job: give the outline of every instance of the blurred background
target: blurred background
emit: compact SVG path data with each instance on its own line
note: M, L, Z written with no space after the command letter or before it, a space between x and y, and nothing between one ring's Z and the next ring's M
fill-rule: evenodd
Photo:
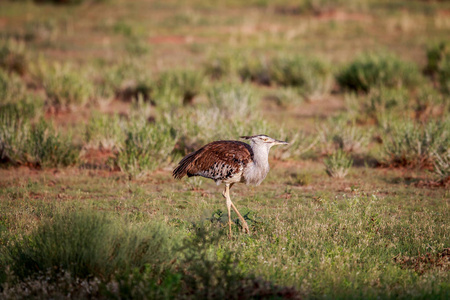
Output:
M447 148L429 149L430 157L411 159L408 153L423 150L409 149L393 154L382 142L392 139L393 126L404 133L406 125L413 128L448 118L449 71L450 1L319 0L284 1L128 1L112 0L2 1L0 13L0 71L3 114L9 116L2 122L16 122L14 126L48 127L61 136L67 136L77 151L66 164L103 165L112 158L114 168L136 172L167 166L185 154L214 139L234 139L241 135L265 133L291 142L291 147L273 152L275 158L323 157L340 150L372 164L433 166L432 153L445 153ZM28 149L19 150L22 146L7 146L2 159L9 163L56 166L62 162L44 162ZM154 157L142 160L133 156L144 152ZM10 130L11 124L4 123L4 132ZM151 142L144 136L153 135Z

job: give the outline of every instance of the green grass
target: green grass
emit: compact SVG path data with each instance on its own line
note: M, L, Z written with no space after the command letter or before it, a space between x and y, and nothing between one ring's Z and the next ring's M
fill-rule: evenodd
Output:
M3 1L0 19L0 299L40 298L263 299L387 299L445 299L450 297L448 249L450 245L449 234L448 150L449 146L448 39L450 28L445 13L450 7L446 1L292 1L288 0L208 3L204 1L77 1L78 5L53 5L55 1ZM227 237L227 215L220 187L210 180L197 177L179 182L172 180L171 171L183 156L214 140L236 140L243 135L264 134L290 143L271 149L270 159L271 170L261 186L234 185L230 196L250 226L251 235L242 235L237 215L232 212L232 237Z

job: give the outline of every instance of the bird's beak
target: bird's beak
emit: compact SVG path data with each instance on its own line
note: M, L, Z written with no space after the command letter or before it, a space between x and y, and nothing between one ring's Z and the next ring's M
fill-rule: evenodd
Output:
M284 141L276 140L275 139L274 145L288 145L289 143Z

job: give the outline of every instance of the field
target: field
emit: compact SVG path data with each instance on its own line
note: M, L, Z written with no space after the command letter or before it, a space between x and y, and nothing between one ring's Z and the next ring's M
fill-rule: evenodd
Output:
M10 1L0 3L0 299L86 298L189 299L450 299L450 1L365 0L185 1L66 0ZM238 216L232 213L232 236L228 235L226 204L221 194L223 187L206 178L194 177L179 181L172 178L172 170L183 156L214 140L228 140L262 133L291 144L272 148L269 160L272 169L260 186L235 185L231 191L232 200L249 224L250 234L242 234Z

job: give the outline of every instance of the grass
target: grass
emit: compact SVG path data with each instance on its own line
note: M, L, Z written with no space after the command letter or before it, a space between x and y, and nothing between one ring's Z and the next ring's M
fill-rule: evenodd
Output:
M445 1L296 1L229 1L212 4L204 1L80 1L79 5L57 5L32 1L5 1L0 14L0 298L104 298L201 299L222 298L257 299L310 299L348 298L445 299L450 297L449 276L449 198L448 185L449 111L447 42L450 29L445 13L450 7ZM234 185L230 196L250 226L251 235L241 234L237 214L231 213L233 237L227 237L227 215L221 189L208 179L196 177L180 182L172 180L171 171L183 156L214 140L235 140L244 135L264 134L290 143L270 150L270 171L261 186Z

